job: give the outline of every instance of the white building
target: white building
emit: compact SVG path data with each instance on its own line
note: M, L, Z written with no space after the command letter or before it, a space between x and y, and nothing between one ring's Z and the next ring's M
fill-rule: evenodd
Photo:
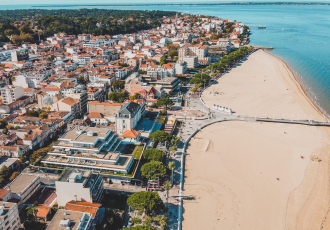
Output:
M118 134L123 134L125 130L130 130L135 128L138 122L141 118L145 111L145 101L141 102L141 104L134 102L130 101L132 102L124 103L123 105L116 115L116 130Z
M1 88L1 93L2 99L4 104L10 104L15 101L24 96L24 91L23 87L19 86L16 87L11 85L4 86L6 87Z
M102 178L99 173L92 173L89 171L85 171L74 169L65 169L58 180L55 181L57 197L57 201L59 206L65 206L67 202L73 201L83 201L92 203L96 203L101 202L103 195L103 190L104 190Z
M187 71L188 66L187 68L187 63L184 61L177 61L175 65L175 73L178 74L185 74L189 71Z

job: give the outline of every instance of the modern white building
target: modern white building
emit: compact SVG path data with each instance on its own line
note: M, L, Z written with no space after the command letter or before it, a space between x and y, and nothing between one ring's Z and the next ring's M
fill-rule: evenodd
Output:
M93 173L90 171L85 171L74 169L70 169L66 168L62 173L59 179L55 181L57 197L57 201L59 206L65 206L69 202L73 200L76 201L83 201L93 203L100 203L103 196L103 191L104 189L103 184L103 180L99 173Z
M183 61L177 61L175 65L175 70L176 74L186 74L188 72L187 69L187 63Z
M94 170L106 172L112 172L115 174L121 173L122 174L128 174L134 162L134 157L131 155L123 155L119 152L117 150L122 141L113 129L105 128L76 126L72 128L55 142L52 149L48 153L41 161L43 164L89 170Z
M90 213L84 212L73 211L62 209L58 209L55 215L45 230L91 230L93 229L92 220L92 216Z

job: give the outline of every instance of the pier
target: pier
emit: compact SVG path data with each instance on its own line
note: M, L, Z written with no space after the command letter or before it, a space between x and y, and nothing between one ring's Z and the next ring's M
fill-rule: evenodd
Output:
M271 50L274 48L270 46L258 46L248 45L244 45L248 47L252 46L255 48L253 49L258 49Z

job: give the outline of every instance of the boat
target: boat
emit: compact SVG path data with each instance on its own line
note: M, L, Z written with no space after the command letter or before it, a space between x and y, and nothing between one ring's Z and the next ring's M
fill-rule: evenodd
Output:
M266 26L258 26L258 29L266 29Z

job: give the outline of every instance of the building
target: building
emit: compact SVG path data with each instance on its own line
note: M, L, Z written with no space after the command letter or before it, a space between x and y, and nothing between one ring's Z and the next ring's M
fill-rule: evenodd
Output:
M65 205L65 209L68 210L73 211L86 212L91 214L92 216L93 222L92 220L94 229L96 228L97 224L101 224L104 218L105 210L104 208L101 208L101 204L95 203L86 202L80 201L70 201Z
M17 205L16 203L6 202L1 201L0 204L0 229L7 230L15 230L19 229L20 223L20 219Z
M67 111L72 113L74 117L75 118L79 118L82 112L81 111L81 105L78 99L75 99L70 97L66 97L66 98L60 100L52 104L51 109L51 111Z
M104 118L111 122L115 122L116 121L115 119L116 115L122 106L122 103L115 103L103 102L91 101L89 102L88 103L88 113L90 114L94 112L98 113L103 114Z
M182 61L187 63L187 68L194 68L198 67L198 57L194 56L187 56L185 57L184 58L183 56Z
M201 59L207 56L208 54L208 45L201 45L197 44L199 45L186 45L182 47L178 50L178 59L182 61L184 57L191 56L197 56L198 59Z
M92 217L90 213L71 211L62 209L58 209L55 215L47 227L46 230L69 230L67 229L74 230L90 230L92 225Z
M40 185L40 179L39 175L34 175L22 173L9 184L3 189L5 189L10 191L12 195L11 194L11 199L17 200L19 205L23 203L28 200L39 187Z
M124 103L123 105L116 115L116 130L118 134L122 134L126 130L130 130L135 128L138 122L144 114L145 110L145 101L141 102L141 104L132 101L130 102Z
M12 103L24 96L24 91L23 87L17 86L19 87L11 86L13 85L8 85L2 88L1 89L1 93L2 99L4 104L8 104L7 105Z
M74 169L65 169L58 180L55 181L57 197L58 205L64 207L68 202L73 201L80 201L85 202L96 203L100 202L103 196L103 180L99 173L93 173L90 171L85 171Z
M130 155L122 155L117 149L121 143L121 140L117 134L113 129L93 127L76 126L72 128L55 142L52 149L48 153L41 161L43 164L55 166L68 167L89 170L97 170L103 172L111 172L115 174L119 173L124 174L128 174L134 162L134 157Z
M17 62L25 60L29 60L29 50L24 48L23 48L19 50L12 50L11 53L12 62Z
M188 66L187 68L187 63L184 61L177 61L175 65L175 70L177 75L180 74L180 75L185 74L189 71L187 71Z

